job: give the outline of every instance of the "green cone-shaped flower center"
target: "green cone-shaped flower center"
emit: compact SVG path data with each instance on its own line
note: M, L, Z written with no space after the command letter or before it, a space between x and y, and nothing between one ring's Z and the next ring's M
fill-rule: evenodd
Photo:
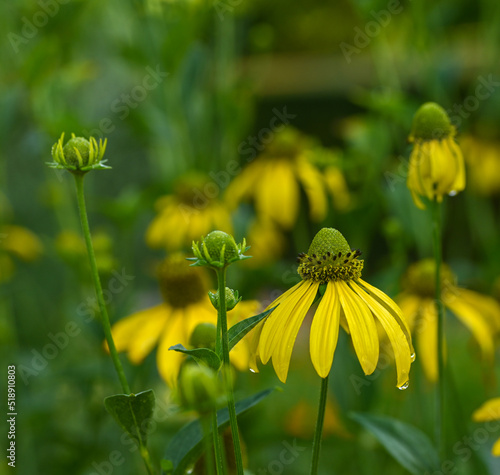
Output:
M437 104L432 102L429 102L422 105L415 114L412 125L412 129L410 137L411 141L418 140L440 140L454 133L454 129L446 112L442 107Z
M161 292L165 302L175 308L184 307L202 300L207 294L208 289L206 277L202 269L189 266L183 254L175 254L166 258L160 266L158 274Z
M410 266L404 278L404 286L406 291L416 294L422 297L435 298L436 268L435 261L432 259L425 259ZM456 279L450 268L446 264L442 264L441 269L441 288L443 293L448 289L455 286Z
M299 264L298 271L303 280L312 280L316 282L325 283L329 281L333 281L342 280L347 281L360 279L364 261L356 259L362 254L359 250L351 250L347 242L343 236L338 230L331 228L324 228L317 233L313 240L307 254L303 253L298 256Z

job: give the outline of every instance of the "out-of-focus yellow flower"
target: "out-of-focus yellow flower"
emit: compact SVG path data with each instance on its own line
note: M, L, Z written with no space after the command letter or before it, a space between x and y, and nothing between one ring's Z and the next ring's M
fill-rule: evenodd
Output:
M472 417L475 422L481 422L500 421L500 398L494 398L487 401L479 408L473 413ZM495 443L492 448L492 455L496 456L496 457L500 456L500 438Z
M43 247L41 242L37 236L31 231L23 227L15 225L5 225L0 227L0 248L4 251L9 252L21 259L28 262L33 261L39 258L42 252Z
M308 151L311 147L310 141L293 128L287 127L277 133L273 140L260 155L241 172L228 186L226 194L226 201L230 207L234 208L243 201L254 201L257 213L259 219L265 221L270 220L287 230L291 229L295 224L299 213L301 190L305 193L308 201L309 215L313 221L318 222L325 217L327 210L327 201L325 183L318 169L313 165L308 157Z
M199 240L201 236L205 235L215 228L232 234L232 226L229 212L226 206L214 196L218 194L219 190L218 185L198 175L189 175L178 181L173 194L164 196L158 199L156 206L157 214L148 228L146 235L146 243L153 248L164 248L169 251L177 251L191 246L193 240Z
M365 374L372 374L377 366L379 355L379 340L376 321L380 323L387 334L394 352L397 369L397 387L407 388L411 363L414 357L410 333L399 307L385 294L360 278L364 262L358 259L360 251L351 249L341 233L331 228L323 228L314 238L307 254L299 255L299 271L302 281L290 289L269 305L269 309L277 306L270 316L256 327L250 337L254 356L259 358L265 364L272 358L274 368L281 382L286 382L293 347L299 330L322 285L326 286L312 321L310 333L310 353L312 362L319 376L324 378L329 375L341 325L350 334L358 359ZM252 370L257 371L256 361L252 360Z
M431 201L436 200L441 203L444 194L454 195L465 189L465 175L464 162L461 150L455 141L456 130L451 124L447 114L437 103L424 103L415 114L409 141L415 143L410 158L407 185L412 194L415 205L422 209L426 208L420 197L426 197Z
M315 428L315 419L317 415L317 408L306 400L302 399L289 411L286 417L286 421L285 430L291 435L298 438L309 439L313 436ZM326 404L323 431L322 436L335 435L347 438L352 436L347 430L341 420L338 409L329 398Z
M163 303L154 307L137 312L117 322L112 328L113 337L118 351L126 351L132 363L139 365L157 344L157 364L159 373L169 386L175 387L181 365L185 357L182 353L168 350L172 345L181 344L187 348L194 329L201 323L217 324L217 312L213 307L208 297L209 279L203 268L189 266L183 254L175 254L166 258L159 270L160 289L163 297ZM249 354L247 342L241 341L233 348L230 354L231 361L235 367L241 370L248 369ZM228 323L233 324L240 320L254 315L254 311L258 306L257 302L249 301L238 304L234 310L228 312Z
M248 253L253 258L246 261L246 265L253 268L259 267L273 263L281 257L286 247L286 240L281 230L271 221L255 221L250 227L248 233L248 242L252 244Z
M472 136L466 136L459 141L468 167L468 171L472 188L478 193L484 196L489 196L500 192L500 142L481 140Z
M418 354L426 376L431 382L437 381L437 316L435 302L435 262L431 259L426 259L410 266L403 281L403 292L395 298L402 310L405 317L417 340ZM443 264L441 270L442 280L441 284L443 304L455 314L458 318L471 332L479 344L483 356L487 361L492 361L494 353L494 336L500 329L500 305L491 297L485 296L473 291L457 287L455 283L456 279L449 267Z

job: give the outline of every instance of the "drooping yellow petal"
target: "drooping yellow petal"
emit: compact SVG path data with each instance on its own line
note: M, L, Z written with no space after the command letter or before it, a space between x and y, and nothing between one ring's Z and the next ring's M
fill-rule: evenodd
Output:
M281 317L281 324L277 329L279 340L272 355L272 360L273 366L279 379L284 383L286 382L288 370L293 349L297 335L304 319L316 296L319 287L319 283L309 282L309 285L305 286L306 290L299 300L287 316L284 312ZM280 310L286 311L288 301L284 301L280 305L271 315ZM263 333L266 329L265 326Z
M486 402L473 413L472 419L477 422L483 422L495 420L500 420L500 397L498 397L486 401Z
M416 338L417 342L418 356L427 379L431 382L435 383L438 378L437 351L437 316L435 304L431 299L426 299L422 304L419 323L416 329Z
M180 310L174 310L161 338L157 352L157 364L158 370L161 376L171 388L177 386L177 380L181 365L185 357L182 353L168 350L170 347L177 344L181 344L187 347L188 343L184 323L186 319L184 311Z
M412 330L415 326L421 302L419 297L415 295L411 294L402 294L395 299L400 308L402 312L404 319L408 325L408 329Z
M259 348L259 344L260 338L265 321L265 320L259 323L244 339L248 339L249 353L250 355L248 364L251 371L258 373L259 371L257 359L260 359Z
M492 448L492 455L496 457L499 457L500 455L500 439L498 439L494 444Z
M425 207L421 199L420 200L420 195L424 195L425 191L422 185L422 182L420 178L420 172L419 168L421 152L420 145L416 143L412 152L410 156L409 163L409 168L407 180L407 186L410 190L412 195L413 200L416 206L421 209L425 209Z
M314 367L321 378L326 378L330 372L337 343L340 324L340 303L335 284L331 282L327 284L326 290L315 313L311 326L310 333L310 355Z
M464 160L462 152L460 148L454 140L451 137L445 141L446 145L449 149L455 161L456 165L456 174L455 179L451 187L452 191L457 192L462 191L465 187L466 181Z
M368 306L373 314L379 321L387 335L391 344L395 358L397 370L397 386L402 387L408 383L410 367L412 361L411 344L396 319L394 319L390 312L366 291L354 281L349 284L353 289L358 294Z
M280 304L270 315L265 322L261 331L258 351L261 361L265 364L268 362L275 350L280 340L283 336L282 332L283 327L288 321L292 312L296 311L296 308L300 303L313 283L309 281L302 281L293 287L270 305L274 306L277 300Z
M26 228L15 225L5 225L0 228L0 249L11 252L21 259L28 261L32 261L39 258L43 250L43 246L41 241L33 232Z
M343 308L350 331L353 344L356 354L365 374L371 374L376 368L379 355L379 343L375 321L369 309L363 300L343 281L338 281L334 283L337 290L342 308Z
M252 196L259 178L262 174L263 168L265 164L265 160L255 160L244 168L239 175L235 177L227 187L225 195L225 201L231 209L236 208L240 202L247 200L251 196Z
M316 222L322 221L326 215L327 209L327 204L326 193L324 188L322 176L316 168L308 162L308 160L303 157L298 159L295 166L297 178L301 183L308 200L311 219Z
M454 299L458 296L463 302L476 309L482 316L487 323L491 325L495 332L500 331L500 304L493 298L467 289L457 288L454 293L450 294L449 299L445 300L445 306L448 300L452 301Z
M112 326L112 334L117 351L130 351L135 344L137 332L151 319L156 320L160 314L165 321L169 319L170 312L169 308L165 303L151 308L137 312L129 316L122 319Z
M476 309L460 298L457 298L446 302L446 306L451 309L456 316L467 326L472 333L479 344L482 351L483 356L490 361L492 360L494 352L493 328Z

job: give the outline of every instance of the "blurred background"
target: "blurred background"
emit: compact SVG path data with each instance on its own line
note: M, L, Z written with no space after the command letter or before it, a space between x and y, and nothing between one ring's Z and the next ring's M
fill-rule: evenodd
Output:
M413 262L432 256L430 214L415 208L405 184L410 145L407 140L413 115L422 102L435 101L448 111L467 162L467 190L445 201L444 257L457 277L458 285L500 300L499 194L500 190L500 5L495 1L313 0L306 2L226 0L86 0L1 2L0 88L0 334L3 365L17 364L18 474L101 474L113 450L119 450L124 460L112 473L129 474L145 473L138 453L120 441L121 430L104 410L103 397L119 392L118 382L103 347L101 326L84 311L92 307L93 293L71 175L46 167L52 146L63 133L108 138L106 157L113 170L89 173L86 182L89 217L104 288L118 275L126 275L121 290L110 294L109 309L112 322L162 301L154 269L165 256L176 251L190 252L190 241L218 227L248 241L254 258L230 269L229 284L246 298L266 302L298 281L295 259L322 226L339 228L352 247L362 249L365 262L363 278L393 297L402 291L403 274ZM390 360L370 378L363 375L345 334L341 335L332 370L329 413L323 447L322 474L406 474L373 438L347 417L352 410L399 417L433 436L433 385L425 379L417 356L407 391L395 389L395 369ZM240 419L250 473L307 474L320 380L309 361L307 327L298 337L286 386L280 383L269 364L258 373L238 372L235 393L240 398L274 385L284 387ZM469 332L450 314L447 321L449 384L449 440L459 443L477 428L469 415L487 398L500 395L494 364L485 364ZM192 415L179 412L157 370L154 351L139 366L122 359L133 389L154 388L164 414L150 438L153 455L159 461L169 440ZM454 452L457 474L500 473L500 466L489 454L496 432L468 455ZM279 461L280 453L294 444L299 447L289 465ZM172 202L182 219L166 224ZM74 322L78 331L68 337L67 323Z

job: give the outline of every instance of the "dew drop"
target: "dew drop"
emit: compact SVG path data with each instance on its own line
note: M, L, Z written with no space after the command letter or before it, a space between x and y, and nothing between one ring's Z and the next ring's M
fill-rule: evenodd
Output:
M414 362L416 357L415 352L413 352L410 356L412 362Z
M453 190L449 192L449 196L455 196L457 195L457 191L455 190Z
M403 385L399 386L398 387L399 390L404 390L408 388L409 386L409 380L407 380Z
M256 373L256 371L255 370L250 368L250 372L252 373Z

